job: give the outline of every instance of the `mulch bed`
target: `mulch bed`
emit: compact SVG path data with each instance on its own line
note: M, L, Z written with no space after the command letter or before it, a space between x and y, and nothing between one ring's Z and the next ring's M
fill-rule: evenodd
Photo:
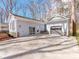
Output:
M10 37L7 33L0 33L0 41L8 40L13 38L14 37Z

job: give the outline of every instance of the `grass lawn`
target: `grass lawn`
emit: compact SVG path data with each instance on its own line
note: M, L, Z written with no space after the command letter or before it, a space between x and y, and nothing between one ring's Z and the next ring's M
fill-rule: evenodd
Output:
M77 36L76 36L78 44L79 44L79 33L77 33Z
M78 46L79 44L79 36L76 37L77 41Z
M78 45L79 43L79 24L77 27L77 37L76 35L77 39Z

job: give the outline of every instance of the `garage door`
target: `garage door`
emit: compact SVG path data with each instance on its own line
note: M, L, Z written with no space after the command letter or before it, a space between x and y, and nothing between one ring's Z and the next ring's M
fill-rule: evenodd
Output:
M51 29L50 30L52 35L58 36L62 36L63 34L62 30L62 26L51 26Z

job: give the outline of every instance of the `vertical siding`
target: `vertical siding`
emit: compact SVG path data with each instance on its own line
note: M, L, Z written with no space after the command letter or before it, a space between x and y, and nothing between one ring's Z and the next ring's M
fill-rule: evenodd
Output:
M17 31L16 24L16 20L14 16L11 16L9 19L9 32L12 36L17 37L17 32L16 29ZM15 29L12 28L13 26L14 28ZM13 23L14 21L14 25Z
M8 19L10 20L9 23L9 31L12 35L13 32L14 36L18 37L16 36L21 36L19 37L24 36L30 35L29 31L29 27L35 27L35 34L37 34L41 32L42 31L44 31L45 27L44 29L44 24L40 24L36 22L30 21L29 22L30 18L28 21L24 21L28 19L22 19L24 18L20 19L22 18L16 18L16 16L12 16ZM14 26L10 26L13 24L12 22L14 21ZM15 27L15 29L12 29L12 27ZM38 32L38 30L39 30L39 31Z
M17 20L17 31L19 34L19 36L25 36L29 35L29 25L24 22Z
M44 24L30 24L29 22L29 24L25 22L23 22L19 20L17 20L17 31L19 34L19 36L25 36L30 35L29 31L29 27L35 27L35 34L37 34L41 32L42 31L44 31ZM39 31L39 32L36 31L40 30Z

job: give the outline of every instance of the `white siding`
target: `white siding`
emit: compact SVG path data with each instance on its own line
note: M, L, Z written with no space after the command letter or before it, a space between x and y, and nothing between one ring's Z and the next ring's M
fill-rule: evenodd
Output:
M45 24L40 24L40 30L43 31L45 30Z
M35 27L35 34L37 34L41 32L42 31L44 31L44 24L28 24L25 22L23 22L19 20L17 20L17 31L19 34L19 36L26 36L30 34L29 31L29 27ZM36 31L40 30L39 31L39 32Z
M13 17L12 16L9 22L9 32L16 32L16 19ZM14 26L14 30L13 28Z
M29 24L27 24L24 22L17 20L17 31L19 34L19 36L25 36L29 35Z
M14 16L13 15L8 19L10 19L9 24L9 32L12 33L16 33L13 35L16 35L16 38L18 36L22 37L20 36L25 36L30 35L29 31L29 27L35 27L35 34L39 34L42 30L43 32L45 28L44 29L44 24L38 23L40 22L34 21L32 19L32 22L29 18L28 20L23 18L18 18L20 17ZM15 29L12 28L14 27ZM13 23L14 21L14 25ZM13 24L14 26L12 26ZM29 20L30 20L30 21L29 22Z

